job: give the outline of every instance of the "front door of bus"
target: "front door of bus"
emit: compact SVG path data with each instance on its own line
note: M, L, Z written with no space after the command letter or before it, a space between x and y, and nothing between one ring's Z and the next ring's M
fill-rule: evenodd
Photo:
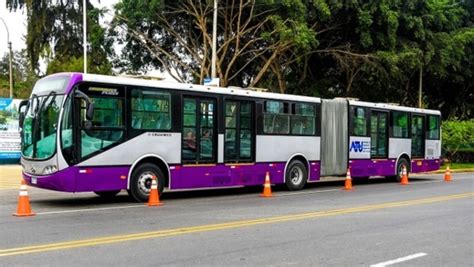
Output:
M372 111L371 114L371 124L370 122L371 128L371 158L387 158L388 152L388 134L387 136L388 129L387 125L388 117L388 113L380 111Z

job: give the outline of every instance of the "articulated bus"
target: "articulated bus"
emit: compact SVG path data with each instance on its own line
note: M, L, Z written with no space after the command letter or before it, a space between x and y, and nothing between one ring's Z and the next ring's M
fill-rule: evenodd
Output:
M137 201L147 201L153 175L157 177L159 191L251 186L264 184L265 173L269 172L272 184L285 184L291 190L300 190L308 183L328 180L343 179L348 167L356 180L380 175L395 180L399 179L403 165L412 173L439 170L441 148L439 111L365 102L339 98L329 100L312 97L280 94L234 88L225 88L79 73L60 73L40 79L34 87L31 97L20 104L22 139L22 158L23 176L28 184L36 187L65 192L94 192L101 196L112 196L125 189Z

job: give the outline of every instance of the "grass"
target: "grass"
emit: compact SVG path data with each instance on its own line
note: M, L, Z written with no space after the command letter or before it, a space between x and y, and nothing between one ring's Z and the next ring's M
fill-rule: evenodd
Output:
M474 163L449 163L450 169L474 169ZM441 170L442 169L446 168L446 164L444 164L441 166Z

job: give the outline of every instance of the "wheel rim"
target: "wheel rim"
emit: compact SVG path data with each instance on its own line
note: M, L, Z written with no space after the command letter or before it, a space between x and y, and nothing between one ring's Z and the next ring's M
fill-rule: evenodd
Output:
M290 182L291 180L292 184L297 185L301 183L303 179L303 170L298 166L294 166L290 171Z
M403 167L407 168L405 167L407 166L403 163L401 164L400 165L398 172L400 179L403 175ZM407 171L408 173L408 170Z
M153 172L147 171L149 172L144 172L139 176L138 181L138 188L141 192L145 194L149 194L150 193L152 180L155 175Z

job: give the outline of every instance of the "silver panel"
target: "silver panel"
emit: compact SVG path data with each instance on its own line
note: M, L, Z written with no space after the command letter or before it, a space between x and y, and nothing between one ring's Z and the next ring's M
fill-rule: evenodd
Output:
M309 160L320 160L320 137L312 136L281 136L259 135L256 138L256 162L285 162L290 159L291 156L298 153L304 155Z
M218 148L217 146L218 152L218 163L223 163L224 161L224 134L219 134L218 137Z
M333 100L322 100L321 111L322 115L321 122L321 176L336 175L342 175L346 174L348 161L348 149L349 145L348 130L348 103L346 99L341 99L337 98Z
M398 158L400 154L407 154L411 159L411 139L401 138L389 138L389 158L394 159Z
M369 137L364 137L352 136L350 137L349 146L349 158L352 159L370 159L371 145L371 138Z
M181 133L168 133L148 132L150 133L145 133L102 153L87 160L79 164L79 166L119 165L130 165L143 155L148 154L155 154L160 156L169 164L173 164L180 163L181 155Z
M52 165L58 166L57 153L55 153L55 155L51 158L45 161L32 161L25 159L22 157L20 162L23 168L23 171L29 174L34 175L42 175L45 167Z
M439 140L426 140L425 143L425 159L439 159L441 154L441 141Z

